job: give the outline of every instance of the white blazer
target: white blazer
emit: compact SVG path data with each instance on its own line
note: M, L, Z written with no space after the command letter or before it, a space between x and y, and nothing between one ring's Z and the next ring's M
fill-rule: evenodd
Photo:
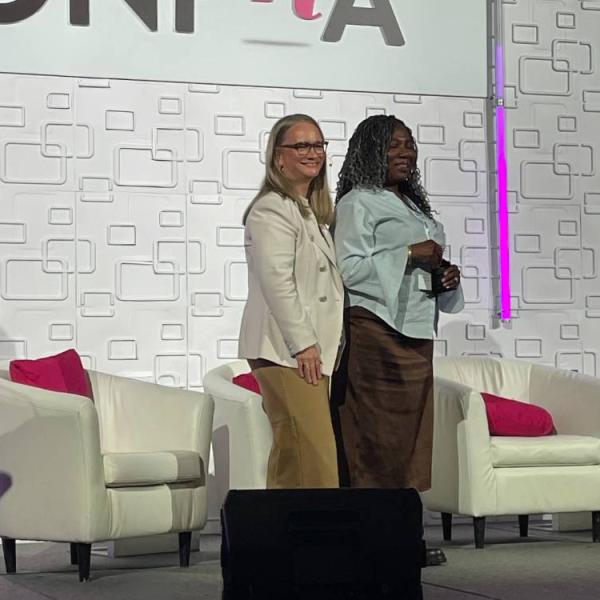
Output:
M315 344L320 347L323 373L330 376L334 370L342 336L344 286L337 269L333 241L326 227L320 226L312 213L305 220L294 201L271 192L257 200L249 212L245 229L245 247L248 270L248 297L242 319L239 341L239 358L263 358L284 366L298 367L293 355Z

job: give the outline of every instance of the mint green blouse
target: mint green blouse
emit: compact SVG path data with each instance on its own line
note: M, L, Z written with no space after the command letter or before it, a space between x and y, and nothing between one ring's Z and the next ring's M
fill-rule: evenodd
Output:
M432 239L443 247L446 242L442 224L426 216L407 198L405 203L394 193L384 189L371 190L356 188L346 194L336 207L335 241L337 264L348 293L346 303L350 306L361 306L375 314L390 326L402 334L413 338L432 339L437 329L439 311L451 313L459 312L464 306L464 299L461 287L434 297L426 291L431 285L430 274L423 269L407 267L408 245Z

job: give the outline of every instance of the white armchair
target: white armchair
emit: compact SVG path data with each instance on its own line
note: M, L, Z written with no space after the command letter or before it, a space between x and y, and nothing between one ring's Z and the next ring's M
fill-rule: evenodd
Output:
M0 470L12 477L12 486L0 500L0 530L7 572L16 571L15 539L71 542L71 563L79 565L79 580L89 579L91 543L100 541L179 532L180 565L188 566L191 531L203 528L207 518L207 469L212 428L213 402L208 396L89 370L95 403L76 395L54 392L11 382L6 371L0 371Z
M264 489L266 485L267 464L272 441L272 433L269 421L262 408L262 397L235 384L231 380L236 376L250 371L247 361L236 361L215 368L206 373L203 379L204 390L215 402L215 412L213 430L213 455L218 499L216 504L221 505L229 489Z
M435 413L432 488L423 495L426 509L442 512L444 539L450 540L452 514L473 516L476 548L484 547L485 517L496 515L519 515L521 536L527 536L527 519L529 514L592 511L593 541L600 541L600 380L589 376L520 361L477 357L435 359ZM552 414L558 434L544 437L501 437L489 435L485 406L479 393L483 391L541 405Z

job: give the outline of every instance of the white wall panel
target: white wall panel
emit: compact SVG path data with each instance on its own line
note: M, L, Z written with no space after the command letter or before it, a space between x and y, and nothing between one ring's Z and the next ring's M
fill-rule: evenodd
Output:
M504 352L537 361L598 375L595 307L599 306L597 261L600 227L597 203L600 186L598 135L600 120L596 99L600 84L598 65L600 60L600 8L596 2L569 0L550 2L542 0L520 0L505 3L507 50L507 88L511 93L508 107L509 183L512 193L511 235L513 299L517 317L510 328L499 332Z
M3 156L0 232L3 275L1 351L5 357L39 355L74 345L95 368L179 386L201 387L203 373L220 362L235 359L240 320L247 291L241 215L259 186L264 169L264 152L272 124L285 113L306 112L319 120L330 142L330 184L334 188L352 130L366 116L379 113L395 114L412 126L420 144L423 177L432 191L432 200L448 228L448 256L465 264L465 284L469 304L486 314L490 310L487 187L483 101L414 96L163 83L1 75L0 139L14 144Z

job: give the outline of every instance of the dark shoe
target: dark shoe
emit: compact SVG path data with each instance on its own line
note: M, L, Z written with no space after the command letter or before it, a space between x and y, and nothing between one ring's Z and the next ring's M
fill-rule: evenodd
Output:
M447 562L447 559L442 549L440 548L426 548L425 566L437 566Z

